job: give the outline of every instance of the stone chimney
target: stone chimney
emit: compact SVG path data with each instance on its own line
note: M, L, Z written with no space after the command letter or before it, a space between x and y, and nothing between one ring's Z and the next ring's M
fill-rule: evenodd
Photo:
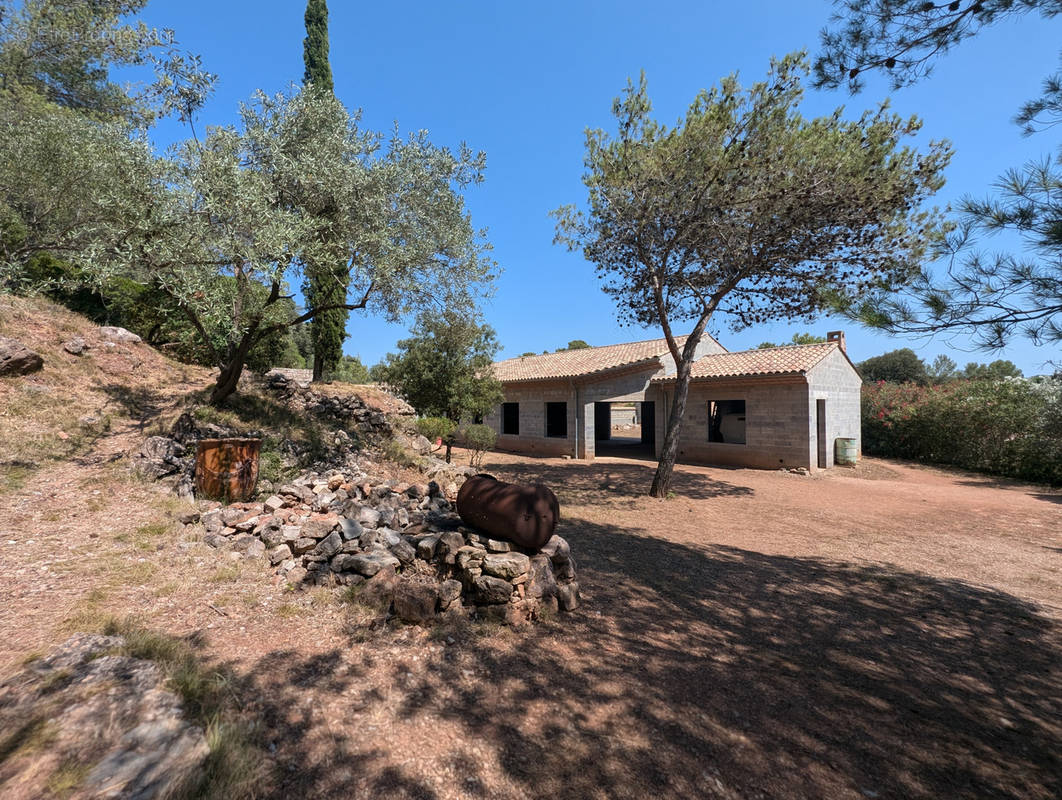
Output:
M840 350L846 353L846 343L844 331L832 331L827 333L827 342L837 342Z

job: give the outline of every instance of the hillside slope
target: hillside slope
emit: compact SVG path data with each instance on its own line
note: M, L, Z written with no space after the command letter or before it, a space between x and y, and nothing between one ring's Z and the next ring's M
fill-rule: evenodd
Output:
M122 342L104 335L95 323L45 300L0 295L0 336L14 338L44 357L43 369L27 376L0 378L0 464L3 484L18 479L30 471L52 462L74 458L108 457L131 446L151 423L209 383L211 370L175 362L147 345ZM84 348L78 356L63 348L69 342L74 350Z

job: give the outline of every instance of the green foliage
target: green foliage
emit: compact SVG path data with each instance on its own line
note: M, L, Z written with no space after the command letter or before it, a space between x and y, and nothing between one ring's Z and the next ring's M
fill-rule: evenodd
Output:
M470 452L470 466L476 469L481 468L484 455L494 447L498 435L491 427L481 424L474 424L462 428L460 432L460 439Z
M458 190L479 180L484 156L462 149L458 154L432 145L423 131L405 140L395 135L384 145L379 135L360 131L356 122L335 99L312 91L271 97L261 94L242 109L240 127L212 127L206 137L175 147L166 158L156 158L146 140L118 124L98 123L62 108L16 108L0 99L0 212L15 233L0 238L0 277L15 283L32 257L44 252L67 254L99 286L119 276L163 292L192 328L211 361L222 368L211 401L220 404L232 393L251 352L266 338L336 307L369 309L394 322L430 304L460 307L491 282L493 263L483 256L488 246L471 226ZM286 295L286 282L314 263L345 264L354 297L336 297L298 313Z
M942 171L952 155L946 143L931 143L924 154L900 144L920 129L919 120L890 114L886 103L849 121L840 108L830 115L808 120L799 113L808 68L801 53L773 61L767 80L742 88L734 74L699 94L674 129L654 121L644 75L612 103L618 126L615 136L600 130L587 131L584 181L589 195L585 214L572 207L558 209L558 239L594 263L605 292L616 301L620 322L661 326L677 364L677 384L652 495L665 497L676 456L692 361L709 321L719 313L737 330L773 320L812 319L838 297L855 298L873 287L904 283L917 271L929 246L939 234L940 214L921 207L943 183ZM673 326L690 321L693 329L680 352Z
M894 383L902 383L909 382L925 386L930 380L924 363L910 348L902 348L866 360L857 365L860 373L866 382L888 381Z
M410 338L398 342L399 353L387 355L376 376L397 391L422 414L443 417L458 422L483 416L503 400L500 384L488 372L499 346L493 328L480 322L478 315L461 311L445 310L437 313L425 312L418 316Z
M326 374L333 373L339 368L342 357L342 345L347 336L346 327L349 309L333 307L316 315L309 323L313 350L312 362L315 380L322 379ZM306 268L305 296L310 307L333 306L345 304L349 277L348 273L336 274L332 264L317 264L308 260Z
M311 258L306 260L304 293L309 307L332 306L318 314L310 321L310 330L313 347L312 367L316 381L339 370L349 311L344 307L350 276L343 264L344 260L327 251L317 259ZM328 13L326 0L308 0L305 15L306 36L304 44L305 83L316 91L332 94L333 90L333 78L329 61ZM328 237L323 229L318 235Z
M960 203L960 226L934 254L948 264L936 274L927 269L917 274L906 293L898 294L882 287L852 305L839 304L837 308L863 324L895 333L924 334L945 331L968 333L982 349L999 349L1016 336L1025 336L1037 344L1062 342L1062 215L1057 199L1062 185L1062 162L1055 157L1007 171L995 184L998 196L982 200L967 198ZM853 93L862 89L862 75L869 70L885 70L896 88L910 84L928 75L935 58L996 22L1032 13L1048 19L1062 13L1060 0L977 0L973 2L932 3L919 0L834 0L839 9L833 20L838 26L822 33L823 49L815 64L815 85L825 88L846 84ZM1026 135L1062 122L1062 72L1046 77L1041 96L1022 105L1015 119ZM1020 243L1028 255L978 250L978 237L1009 231L1008 241Z
M975 0L971 2L927 2L923 0L834 0L839 9L832 19L840 27L821 33L823 50L814 63L815 87L836 88L844 84L854 93L863 87L862 75L869 70L880 70L889 76L894 88L909 85L929 74L934 60L964 40L977 34L986 27L1004 19L1036 11L1046 18L1062 13L1062 5L1056 0Z
M794 334L791 339L790 344L795 345L806 345L826 342L826 338L814 335L808 332L803 332ZM755 349L768 349L783 346L770 342L763 342Z
M334 371L328 375L329 379L354 384L365 384L370 382L369 370L364 365L358 356L343 355Z
M333 78L329 60L328 11L326 0L308 0L304 17L306 32L304 43L304 63L305 67L304 82L330 94L333 90Z
M585 340L578 339L576 340L569 341L568 345L564 348L560 348L557 352L583 349L587 349L591 347Z
M939 276L927 270L919 271L907 290L899 294L878 288L843 311L861 323L893 333L922 335L943 331L970 333L976 345L987 350L999 349L1019 335L1039 344L1062 343L1062 212L1057 199L1062 188L1062 157L1025 165L1022 169L1008 171L995 185L999 195L981 200L966 198L959 205L961 223L934 252L949 268ZM1023 243L1028 255L984 252L978 249L979 236L1007 233L1010 241Z
M963 370L963 376L969 379L986 380L1002 380L1006 378L1022 378L1022 370L1008 360L996 360L987 364L982 364L975 362L968 363Z
M68 108L96 119L144 126L175 111L186 119L206 101L216 77L203 70L198 56L179 52L173 31L154 29L134 18L145 6L148 0L94 0L90 3L58 2L51 0L0 0L0 71L5 98L23 103L38 101ZM118 83L110 78L111 69L133 69L147 65L154 71L154 80Z
M200 340L200 335L166 292L153 283L144 284L116 274L98 284L87 272L47 253L38 253L29 259L16 288L22 291L37 291L100 324L117 325L137 333L148 343L182 362L216 366L211 350ZM293 333L284 327L263 338L248 352L246 363L250 369L261 373L277 366L301 367L304 363L297 349ZM236 295L234 278L219 275L214 281L212 291L223 297ZM278 320L295 314L294 301L281 297L274 315ZM215 341L223 340L223 331L208 332ZM264 287L251 287L249 291L264 294Z
M389 461L400 466L407 467L413 467L417 465L418 461L417 457L402 444L395 439L391 439L386 442L383 452L384 458Z
M388 366L383 362L375 364L369 368L369 374L371 382L376 383L386 383Z
M933 362L925 368L930 381L936 384L947 382L957 377L957 363L947 355L941 354L934 358Z
M794 334L791 340L793 345L805 345L825 343L826 341L826 337L817 336L808 332Z
M1062 379L1006 379L1002 380L956 380L946 384L927 387L911 383L899 384L880 382L863 388L862 412L863 451L869 454L949 465L1038 482L1062 485Z
M433 443L440 441L448 441L452 439L456 430L456 423L449 419L442 417L421 417L416 422L416 428L419 433Z

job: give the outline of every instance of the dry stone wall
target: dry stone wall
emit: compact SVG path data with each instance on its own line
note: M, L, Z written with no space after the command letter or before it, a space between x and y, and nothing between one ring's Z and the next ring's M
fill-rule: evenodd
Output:
M314 585L352 586L354 596L367 604L379 606L412 623L425 623L440 615L471 615L517 625L552 611L572 611L579 603L575 566L567 541L555 534L540 551L527 551L464 526L438 482L407 484L337 470L325 474L311 473L275 489L275 493L260 502L235 504L187 514L182 521L203 526L204 541L230 558L259 560L293 586Z

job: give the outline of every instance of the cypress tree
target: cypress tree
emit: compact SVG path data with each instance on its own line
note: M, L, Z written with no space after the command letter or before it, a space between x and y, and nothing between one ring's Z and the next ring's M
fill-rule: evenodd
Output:
M328 15L327 0L308 0L304 18L306 30L304 42L304 83L312 84L315 90L333 93L334 87L329 59ZM334 369L340 361L348 314L347 309L334 309L319 314L311 321L310 330L313 346L313 380L320 381L326 372ZM345 264L317 264L309 263L305 265L306 279L305 291L307 302L311 307L345 302L349 280L349 274Z
M306 31L304 42L304 62L305 66L304 83L311 83L316 87L329 93L333 92L334 86L329 60L328 13L326 0L308 0L304 18Z

